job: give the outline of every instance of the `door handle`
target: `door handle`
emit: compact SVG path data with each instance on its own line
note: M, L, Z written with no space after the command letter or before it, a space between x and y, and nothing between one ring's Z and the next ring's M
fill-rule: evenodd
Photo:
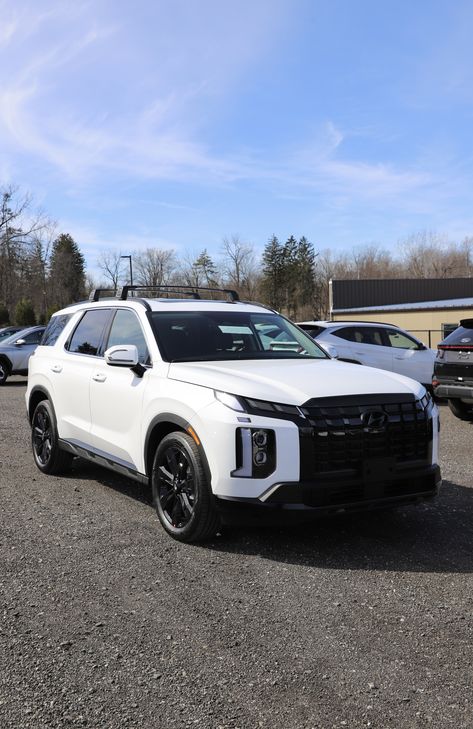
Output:
M394 355L394 358L398 360L404 360L405 358L404 356L400 356Z
M92 379L97 382L105 382L107 378L107 377L105 374L101 373L97 373L92 376Z
M52 372L56 373L60 373L61 372L63 368L62 365L56 364L54 365L52 365L51 368Z

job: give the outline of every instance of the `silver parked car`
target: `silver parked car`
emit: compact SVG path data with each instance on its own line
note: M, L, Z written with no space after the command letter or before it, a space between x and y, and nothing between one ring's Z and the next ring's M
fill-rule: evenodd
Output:
M418 380L430 391L435 358L435 352L413 336L396 325L377 322L353 321L310 321L298 323L300 327L313 337L318 344L325 348L331 356L338 356L340 360L369 366L394 372Z
M0 343L4 341L8 338L21 331L27 327L21 326L6 326L1 328L0 329Z
M29 358L40 342L45 329L45 326L36 326L25 328L0 342L0 385L4 384L8 376L13 375L27 375Z

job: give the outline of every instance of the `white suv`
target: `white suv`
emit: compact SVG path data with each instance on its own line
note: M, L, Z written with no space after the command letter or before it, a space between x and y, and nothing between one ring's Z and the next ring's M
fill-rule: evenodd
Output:
M310 321L299 323L299 326L311 336L333 356L334 354L344 361L375 367L399 373L417 380L430 390L436 353L410 334L395 325L371 322L355 321Z
M171 536L183 541L195 541L210 537L238 506L258 514L294 511L314 513L376 507L434 497L439 487L437 409L423 386L409 378L331 360L311 338L285 318L260 305L240 302L235 293L226 291L220 300L165 298L169 287L160 292L163 298L137 298L137 287L125 287L118 298L102 298L94 291L93 300L68 307L54 314L30 363L26 402L31 428L34 460L41 471L52 475L66 470L74 456L81 456L145 483L151 482L154 502L162 526Z

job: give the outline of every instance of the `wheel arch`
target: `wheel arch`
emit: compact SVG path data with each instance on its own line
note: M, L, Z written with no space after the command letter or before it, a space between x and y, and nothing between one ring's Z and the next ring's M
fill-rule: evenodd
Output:
M9 375L11 374L12 370L12 363L8 356L4 354L0 354L0 361L6 368Z
M51 401L50 396L47 390L41 386L37 386L32 389L29 397L28 404L28 418L30 423L31 423L34 412L37 406L41 401L46 400Z
M159 444L164 437L170 433L177 431L184 432L191 436L196 444L202 461L202 465L209 485L211 484L211 473L207 458L199 436L185 419L173 413L162 413L153 419L149 425L145 439L144 458L145 467L147 476L151 477L154 455Z

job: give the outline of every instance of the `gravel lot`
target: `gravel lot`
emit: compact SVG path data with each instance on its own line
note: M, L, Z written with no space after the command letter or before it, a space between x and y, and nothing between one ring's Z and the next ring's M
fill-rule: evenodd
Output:
M472 425L455 420L446 407L441 407L443 492L437 503L385 513L327 520L299 528L230 531L204 546L185 546L174 542L161 531L147 489L79 460L69 478L44 477L33 465L24 405L25 379L13 377L0 391L0 498L1 502L0 563L0 729L86 726L95 729L201 727L208 729L371 727L472 727L473 530L472 525L473 487L471 475Z

